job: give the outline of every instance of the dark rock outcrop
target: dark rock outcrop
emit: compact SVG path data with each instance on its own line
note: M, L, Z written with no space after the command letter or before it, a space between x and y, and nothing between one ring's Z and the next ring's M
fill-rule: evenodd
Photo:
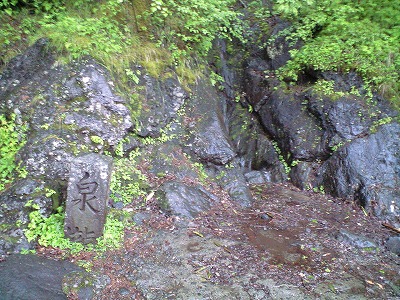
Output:
M4 300L12 300L16 299L23 300L29 300L33 299L42 300L52 299L56 300L67 299L67 295L62 292L62 284L64 276L73 272L84 272L81 268L69 262L63 261L57 261L31 255L14 255L7 258L4 262L0 262L0 298Z
M188 121L187 127L189 131L190 137L185 146L198 157L201 161L211 163L218 165L224 165L230 162L237 155L231 145L224 119L220 102L222 100L211 85L203 81L198 83L193 91L193 95L189 101L188 105L188 109L186 117Z
M158 201L161 209L167 213L188 218L194 218L200 213L210 209L213 204L217 202L218 198L200 186L191 186L178 182L167 182L162 185L158 192Z
M286 180L285 168L279 158L279 155L272 141L266 134L256 118L250 114L249 115L248 109L243 108L240 104L237 103L228 105L228 114L229 134L235 150L239 158L240 166L245 173L255 170L261 171L266 175L265 179L270 182L282 182Z
M140 84L143 82L144 90L139 92L142 109L140 114L136 131L141 136L159 136L162 129L172 121L177 118L177 113L183 105L188 97L187 93L175 79L170 78L163 81L158 80L148 75L143 75Z
M356 139L336 152L332 157L325 162L320 171L322 182L327 191L335 196L353 199L357 200L362 206L372 209L375 214L382 218L388 218L392 221L400 225L399 213L400 199L400 125L396 123L384 125L379 128L377 132L361 139Z
M352 199L373 211L379 217L400 225L399 194L400 170L398 124L395 120L398 113L390 108L390 104L378 94L369 95L362 79L353 72L342 74L335 72L318 72L311 70L305 70L295 87L283 86L274 76L274 70L282 66L290 59L289 46L286 41L280 46L276 44L279 38L265 48L265 54L256 53L245 63L243 86L246 101L253 107L262 127L280 150L280 160L286 163L286 170L289 166L291 182L303 189L323 189L334 196ZM332 89L318 89L314 84L319 80L332 83ZM288 25L275 18L274 33L278 32ZM299 43L291 47L300 47ZM258 137L255 143L259 143Z
M278 143L282 150L286 153L290 153L293 159L309 161L320 159L326 156L327 152L327 144L324 132L317 120L304 109L303 101L303 97L292 94L287 94L279 90L272 93L269 97L267 102L262 106L258 112L260 116L262 124L271 135Z
M0 112L5 114L16 113L18 122L24 122L28 124L27 141L17 156L17 162L27 170L27 179L17 181L11 187L0 194L0 223L9 225L3 227L2 231L0 251L3 254L31 247L24 238L22 230L29 221L28 216L31 209L24 205L31 200L44 216L48 216L52 210L59 206L65 197L66 186L69 174L70 160L79 153L109 151L123 139L132 126L130 112L121 97L116 94L113 85L105 68L89 58L67 64L61 64L55 58L46 40L39 40L22 55L18 56L11 61L1 76L0 85ZM47 196L49 190L53 191L51 196Z

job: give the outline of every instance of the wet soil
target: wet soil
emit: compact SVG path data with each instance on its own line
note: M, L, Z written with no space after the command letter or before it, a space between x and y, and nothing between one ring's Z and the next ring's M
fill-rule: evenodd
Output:
M387 238L396 234L383 226L381 222L363 211L356 205L311 192L300 191L289 185L269 184L261 186L253 186L252 190L255 201L252 209L240 207L221 194L221 202L195 219L189 220L166 216L159 211L155 203L151 203L139 213L143 220L141 225L127 229L124 247L116 251L110 251L99 257L88 254L70 259L92 262L91 273L95 276L108 276L108 285L94 293L94 299L400 299L400 258L384 249L384 243ZM76 299L77 295L70 294L69 299Z

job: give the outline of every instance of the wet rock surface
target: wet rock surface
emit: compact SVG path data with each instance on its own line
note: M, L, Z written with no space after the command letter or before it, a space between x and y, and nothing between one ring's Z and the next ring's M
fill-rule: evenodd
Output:
M163 82L145 74L142 80L144 88L143 97L144 100L142 104L143 107L141 115L139 119L137 133L142 136L156 136L160 135L162 129L177 117L177 113L188 97L187 93L175 79L168 79Z
M282 90L271 94L267 102L260 108L259 112L261 119L263 125L269 133L273 136L274 140L279 141L280 146L284 151L292 154L294 159L307 160L314 160L323 157L326 153L326 143L324 139L324 132L315 119L302 109L302 98L292 94L285 94Z
M399 215L399 189L400 185L399 168L400 156L399 147L400 125L395 123L382 126L375 134L372 134L365 138L356 140L343 147L328 160L323 167L322 176L324 185L330 193L340 197L347 197L355 199L364 206L373 210L375 214L383 218L387 218L394 224L400 224Z
M52 299L59 300L67 298L62 289L62 283L64 276L76 272L83 272L81 268L67 261L58 261L31 255L13 255L6 260L0 263L0 299L5 300L28 300L35 299L39 300Z
M210 209L213 204L217 201L217 197L213 195L200 186L189 186L179 182L167 182L162 185L158 191L158 201L161 208L165 213L190 218L196 217L200 213Z
M390 237L386 242L386 246L388 250L398 255L400 255L400 237L396 236L398 237Z
M318 79L331 80L337 93L336 98L326 96L315 90L307 91L301 84L295 88L284 90L279 87L279 83L272 75L268 75L268 63L258 58L249 61L245 71L244 87L248 94L247 102L253 105L263 127L281 149L281 160L285 161L291 168L290 176L293 183L300 188L323 188L332 195L351 199L371 210L374 214L399 225L398 193L399 181L399 146L398 124L395 120L396 112L390 109L388 102L375 95L366 102L362 80L354 74L343 75L330 73L310 74L308 80L314 81ZM352 89L358 93L351 93Z
M190 101L188 105L188 112L187 117L192 122L188 125L191 135L186 146L200 158L203 162L210 162L217 165L224 165L230 162L236 155L232 147L225 124L220 102L220 96L210 84L203 82L196 86L195 95Z

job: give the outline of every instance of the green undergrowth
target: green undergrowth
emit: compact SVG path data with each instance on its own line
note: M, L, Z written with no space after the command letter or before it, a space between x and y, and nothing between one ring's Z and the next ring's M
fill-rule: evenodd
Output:
M400 2L388 0L379 1L371 0L356 1L346 0L275 0L272 13L266 1L206 0L79 0L71 1L51 0L41 1L9 0L0 2L0 67L27 45L42 37L49 37L52 46L66 59L78 59L89 54L106 66L125 86L127 82L137 83L132 75L132 65L142 65L149 74L156 77L169 76L172 67L185 85L193 83L199 74L194 71L204 65L215 39L235 40L236 48L247 43L254 34L255 23L264 36L268 31L267 20L273 13L291 21L292 26L280 33L293 43L301 39L305 46L291 52L292 59L278 71L279 78L296 83L301 74L309 70L349 72L353 70L362 76L368 89L378 91L399 107L400 70Z
M19 124L17 124L15 115L11 115L11 117L7 119L5 115L0 115L0 193L8 185L12 183L16 175L23 177L25 172L19 165L17 165L15 157L17 153L25 143L25 136L26 126Z
M388 0L379 1L371 0L356 1L346 0L324 0L320 1L312 0L277 0L275 6L275 12L280 14L287 19L292 22L292 26L281 32L292 44L301 39L305 44L298 50L291 50L292 59L277 72L280 78L289 81L296 82L301 74L308 70L331 71L346 73L350 71L356 71L363 79L368 89L377 91L390 100L398 109L400 105L400 16L400 2Z
M351 97L349 96L361 97L360 91L353 86L350 91L347 92L336 90L335 86L335 82L332 80L327 80L319 79L313 84L312 89L316 94L322 97L323 96L329 96L330 99L335 101L343 97ZM372 97L372 95L368 95L368 97Z
M35 1L13 0L15 1L0 1L0 51L3 65L21 48L21 44L31 44L39 38L46 37L50 39L52 47L68 61L90 55L103 64L119 78L123 81L129 80L132 65L141 64L151 76L160 77L168 73L170 68L175 68L184 83L191 84L198 75L192 69L200 67L199 58L205 58L212 46L212 41L217 37L241 39L243 29L239 16L235 9L235 0L215 0L205 1L181 0L177 1L165 0L87 0L63 1L57 0Z
M105 251L119 248L123 244L124 236L124 228L134 225L128 222L129 218L123 215L129 214L127 211L112 210L108 213L104 229L103 237L97 238L97 244L89 244L85 245L78 242L73 242L65 237L64 232L64 223L65 215L63 207L59 207L56 211L48 217L45 217L41 214L38 206L28 202L26 206L31 208L33 210L29 215L30 222L29 223L27 229L24 230L24 234L29 242L36 241L40 245L46 247L55 247L73 254L83 251L93 251L101 253ZM21 253L30 252L25 250Z
M140 156L139 148L129 153L128 157L123 157L121 152L118 157L114 159L114 169L111 180L111 198L116 202L122 202L125 204L130 204L133 202L143 198L147 193L148 183L147 178L138 168Z
M150 9L143 15L150 20L151 28L147 29L151 35L151 39L155 41L158 45L166 48L171 51L174 60L177 61L194 53L199 57L205 57L212 47L213 41L217 38L224 38L229 40L235 38L242 41L242 32L244 27L240 18L241 14L234 9L237 0L153 0L150 5Z

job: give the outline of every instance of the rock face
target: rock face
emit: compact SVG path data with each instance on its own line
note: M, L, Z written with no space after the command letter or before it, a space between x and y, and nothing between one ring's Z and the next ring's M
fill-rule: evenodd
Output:
M400 125L396 123L381 126L377 132L361 139L356 139L336 152L332 157L325 162L321 169L321 176L322 182L327 191L336 196L341 197L355 199L362 205L373 210L376 215L382 218L388 217L392 221L398 222L400 202L400 149Z
M325 156L327 151L327 144L325 139L324 132L318 123L316 119L303 109L302 98L293 94L286 94L282 91L272 92L267 101L258 112L261 118L261 123L272 136L279 144L283 151L287 153L291 153L293 159L298 160L306 160L304 161L319 159Z
M64 276L73 272L83 272L81 268L71 263L64 261L57 261L30 255L15 255L10 257L5 261L0 263L0 276L2 279L0 282L0 293L1 299L8 300L18 299L25 300L35 299L40 300L51 299L60 300L68 299L62 290L62 284Z
M106 149L110 151L123 139L132 126L130 112L122 98L115 93L113 84L106 70L92 59L88 59L68 64L60 64L48 48L47 40L40 40L22 55L16 57L10 62L0 78L0 113L15 113L18 120L28 123L27 142L18 154L17 160L26 170L28 174L26 179L17 181L14 185L0 194L0 222L4 224L0 245L0 253L7 253L33 247L26 242L20 226L24 227L29 221L28 215L31 210L24 205L29 201L39 208L41 213L46 216L65 200L70 162L78 153L100 152Z
M398 113L392 110L388 102L377 94L368 100L363 82L356 73L340 74L333 72L305 72L297 86L293 88L283 88L274 76L274 71L291 58L284 43L280 49L276 42L267 47L265 54L254 52L247 62L243 74L243 89L246 95L246 102L253 107L262 127L274 141L281 151L280 160L285 162L290 171L289 175L292 183L301 188L323 190L335 196L354 200L382 219L386 219L395 224L400 225L399 194L400 173L398 124L395 120ZM334 92L328 95L312 86L318 79L332 82ZM273 30L278 31L285 27L279 20Z
M5 100L1 105L1 112L15 112L21 118L28 121L29 129L28 142L20 154L20 160L23 161L29 173L37 177L58 178L65 181L68 171L66 164L71 160L71 153L78 152L82 149L93 150L100 148L104 145L116 145L126 134L128 130L132 125L129 111L120 97L115 94L105 69L92 60L88 60L63 66L55 60L50 52L46 50L46 40L40 40L25 53L11 61L1 78L0 98ZM92 142L95 136L98 142ZM42 148L48 148L47 153Z
M196 85L194 92L194 96L188 104L189 108L188 118L192 120L189 125L189 129L192 133L187 145L191 151L195 153L203 162L210 162L217 165L224 165L230 162L236 155L229 139L227 129L224 125L224 117L222 113L220 96L216 92L214 88L205 82Z
M177 182L167 182L160 188L158 197L160 206L166 213L190 218L194 218L200 213L210 209L213 204L217 201L217 197L212 194L201 187L190 186Z
M330 72L306 72L296 87L283 87L273 73L290 59L289 49L301 47L299 42L292 47L279 37L262 51L253 47L246 59L236 57L230 58L225 44L221 41L220 66L215 69L225 77L225 91L220 92L203 78L185 90L174 75L164 80L152 77L140 66L132 66L131 71L137 75L137 80L126 83L127 95L120 96L106 69L90 58L66 64L60 63L47 46L47 40L40 40L25 53L10 62L0 79L0 113L15 113L18 120L28 122L27 142L16 158L28 172L27 178L19 180L0 195L0 221L3 225L0 242L0 253L12 252L17 249L34 247L24 239L22 230L14 225L27 226L30 209L24 205L30 200L44 215L48 215L67 198L67 184L70 173L70 164L77 155L96 152L128 156L133 149L139 148L146 157L146 170L159 181L151 189L157 191L166 212L191 218L219 202L206 192L203 186L214 182L241 206L252 206L252 198L247 185L290 181L302 189L320 189L336 196L355 200L381 218L400 225L399 199L399 125L395 121L396 113L392 111L386 101L377 95L366 101L366 92L362 81L355 73L341 74ZM319 80L331 80L335 94L329 95L312 85ZM272 30L277 33L289 26L276 18Z
M142 112L138 124L137 133L142 136L159 136L162 129L173 120L177 118L177 113L189 96L175 79L170 78L163 82L147 75L144 75L141 80L145 88L141 94L143 94Z

